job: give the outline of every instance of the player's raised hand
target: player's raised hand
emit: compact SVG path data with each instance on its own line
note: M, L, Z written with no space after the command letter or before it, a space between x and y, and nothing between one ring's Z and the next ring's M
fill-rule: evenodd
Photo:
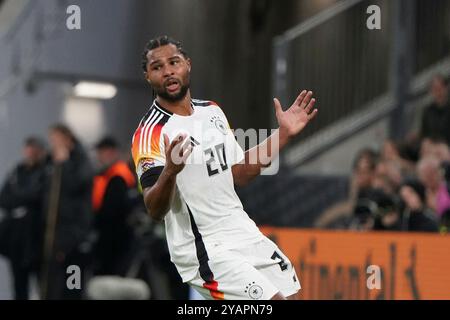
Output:
M177 174L182 171L185 165L187 159L191 153L193 148L189 140L190 139L186 139L186 134L178 134L170 144L168 136L165 134L163 135L164 141L166 157L166 170L171 174Z
M276 115L277 120L281 131L287 135L288 137L292 137L296 135L305 128L308 123L315 117L318 111L317 109L313 108L316 101L316 99L312 97L313 93L310 91L303 90L296 99L289 109L284 112L278 99L274 97L274 104Z

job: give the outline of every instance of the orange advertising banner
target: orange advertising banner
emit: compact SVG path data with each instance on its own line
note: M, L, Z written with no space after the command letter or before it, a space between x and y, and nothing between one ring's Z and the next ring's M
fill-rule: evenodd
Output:
M302 288L299 295L301 299L385 299L389 300L430 299L450 299L450 235L414 233L372 232L329 231L310 229L309 230L262 227L261 231L274 241L289 258L293 264L299 277Z

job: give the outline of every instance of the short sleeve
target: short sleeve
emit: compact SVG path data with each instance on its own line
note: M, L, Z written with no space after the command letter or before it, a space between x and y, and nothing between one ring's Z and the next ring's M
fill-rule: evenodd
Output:
M232 156L231 154L230 159L231 165L233 165L239 163L243 161L245 157L244 152L242 148L239 144L234 136L230 128L231 134L230 136L232 139L231 143L230 141Z
M136 131L133 137L132 146L132 154L135 165L138 178L143 189L150 187L155 184L164 167L166 161L165 154L162 130L162 126L157 126L149 127L142 124Z

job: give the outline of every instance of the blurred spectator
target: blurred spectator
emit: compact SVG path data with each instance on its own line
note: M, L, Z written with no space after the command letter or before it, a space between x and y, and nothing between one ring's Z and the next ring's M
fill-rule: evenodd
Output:
M447 161L442 163L442 166L444 174L445 181L447 186L447 190L449 193L450 195L450 161Z
M402 213L402 230L425 232L438 232L438 223L434 213L426 204L426 198L425 187L418 180L408 180L401 186L400 193L401 198L404 203L404 209Z
M426 189L426 204L437 213L438 220L440 219L445 212L450 209L450 198L445 179L445 173L439 160L430 156L419 161L417 168L417 172L420 180L424 185Z
M372 182L371 187L377 189L382 189L385 193L390 194L396 193L402 181L402 175L401 168L399 164L395 162L381 159L376 166L374 176Z
M315 226L319 228L324 228L329 227L339 221L346 220L342 222L347 228L348 220L353 218L352 214L355 206L361 193L368 189L371 189L375 176L375 171L378 158L378 154L374 151L370 149L363 149L357 154L353 163L353 171L350 184L350 191L349 198L345 201L339 203L326 210L317 220Z
M448 90L446 80L440 75L434 77L431 83L430 91L433 98L433 103L426 108L422 116L421 131L421 138L440 139L445 140L447 144L450 144L450 106L448 96Z
M136 180L134 174L129 168L126 162L120 160L120 152L118 144L112 137L105 137L96 146L96 153L98 162L100 166L100 173L94 178L93 199L93 204L95 216L95 227L98 237L94 252L94 274L99 275L116 275L125 276L130 259L129 255L133 237L133 231L127 219L133 207L133 200L130 193L136 186Z
M430 91L433 97L433 103L425 109L422 119L421 139L411 136L403 141L386 140L383 144L378 157L375 151L368 149L361 150L355 160L353 169L349 199L333 206L324 212L316 221L316 227L340 227L345 226L359 230L400 230L423 231L436 231L440 222L441 230L445 231L450 225L450 103L447 84L443 77L436 75L431 84Z
M445 141L436 139L424 139L422 142L420 152L420 157L421 159L429 157L435 158L440 162L450 162L450 148Z
M42 270L41 289L41 295L43 299L79 299L82 295L81 290L75 289L69 290L66 285L67 275L66 271L69 265L76 265L82 270L81 275L84 275L84 256L86 248L82 246L85 242L90 229L90 224L92 216L91 203L93 173L90 163L84 150L71 131L65 125L55 125L49 129L49 138L51 150L51 160L49 165L44 198L46 213L45 220L46 224L44 244L44 258Z
M0 237L2 252L9 260L13 277L14 293L14 298L22 300L29 299L29 282L31 274L37 275L39 266L39 253L41 249L42 224L41 223L42 215L41 196L44 183L45 149L43 142L35 137L30 137L25 140L22 151L23 159L8 176L0 192L0 207L5 210L7 216L2 222L2 233Z
M355 198L358 196L358 193L365 189L368 189L372 187L373 180L375 176L375 171L378 160L378 154L374 151L370 149L364 149L357 155L353 165L353 172L351 190L352 197Z
M380 157L383 162L387 163L391 163L398 167L401 175L408 175L414 172L415 168L414 162L407 159L402 153L407 153L407 151L401 149L401 148L398 144L391 140L386 140L383 145ZM407 149L407 146L404 146L403 149Z

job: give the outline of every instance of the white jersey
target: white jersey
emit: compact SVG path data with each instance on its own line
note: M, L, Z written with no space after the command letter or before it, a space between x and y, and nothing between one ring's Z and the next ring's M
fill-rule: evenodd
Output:
M176 266L184 282L191 281L199 271L205 281L213 277L207 262L213 253L249 245L261 240L263 236L255 224L247 215L234 189L232 166L244 159L244 154L228 124L225 114L215 103L208 101L192 100L193 113L189 116L173 114L158 104L155 100L134 134L132 146L133 157L138 175L143 188L151 187L155 183L165 164L165 151L163 134L167 134L171 142L178 133L185 133L193 146L193 150L183 170L177 175L175 195L171 203L170 210L165 217L166 236L172 261Z

